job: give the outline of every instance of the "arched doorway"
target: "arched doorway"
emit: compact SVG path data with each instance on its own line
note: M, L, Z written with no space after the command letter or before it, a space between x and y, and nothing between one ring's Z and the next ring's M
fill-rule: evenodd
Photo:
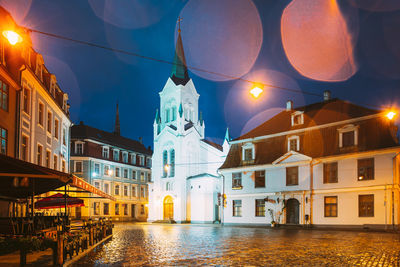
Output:
M164 198L163 207L164 215L163 213L164 220L172 220L174 216L173 215L173 200L171 196L167 196Z
M286 224L299 224L299 208L300 204L298 200L293 198L286 200Z

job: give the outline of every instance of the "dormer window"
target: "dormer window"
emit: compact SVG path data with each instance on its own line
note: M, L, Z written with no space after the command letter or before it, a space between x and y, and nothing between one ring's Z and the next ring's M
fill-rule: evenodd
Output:
M242 146L242 161L245 163L252 163L254 161L255 157L255 153L254 144L252 143L247 143Z
M291 117L291 125L293 126L300 125L304 124L304 116L303 111L297 111L293 113Z
M83 148L84 150L83 144L85 143L78 141L76 142L75 143L75 153L79 155L82 155L84 151Z
M300 145L300 141L299 136L292 136L288 138L288 151L299 151Z
M115 161L119 161L119 150L115 149L113 151L113 160Z
M350 124L338 129L339 133L339 147L342 148L357 146L358 144L358 126L357 126Z

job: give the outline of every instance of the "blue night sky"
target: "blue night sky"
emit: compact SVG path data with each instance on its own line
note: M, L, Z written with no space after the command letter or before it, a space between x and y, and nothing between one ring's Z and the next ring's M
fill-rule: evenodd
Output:
M310 0L297 0L297 6L292 6L292 10L299 6L306 10L314 10L314 23L303 23L300 12L283 12L291 1L242 0L162 1L151 0L113 1L100 0L36 1L23 0L13 1L0 1L11 12L19 24L34 29L94 43L168 61L173 61L177 29L176 24L178 16L182 16L182 35L187 64L194 67L280 86L320 94L329 89L333 96L373 108L388 106L398 106L400 102L400 34L400 4L396 1L375 1L375 6L358 0L338 1L340 12L326 14L323 8L315 7ZM143 137L145 146L153 144L153 122L156 110L159 106L159 94L170 75L172 65L117 53L32 33L34 48L44 56L46 67L56 75L60 87L70 95L71 118L74 123L81 121L88 125L111 132L114 126L116 101L120 107L121 135L135 139ZM322 97L285 91L267 87L258 101L250 100L246 93L251 87L250 83L213 76L197 71L189 71L200 97L199 108L203 113L206 127L206 134L211 140L221 143L227 126L232 134L235 138L285 107L286 100L294 100L294 107L320 101ZM343 42L348 38L347 47L338 45L335 60L313 54L319 51L318 43L328 46L319 37L325 33L334 33L340 23L347 35L337 37ZM282 37L291 31L298 33L305 24L309 29L293 42L293 37L288 39L288 45L292 44L289 57L285 52ZM281 30L281 21L283 14L292 16L285 22L286 30ZM335 70L335 81L328 81L327 71ZM352 60L340 58L349 53L349 49L354 52ZM332 24L322 23L327 16L333 16ZM321 63L334 65L325 70ZM296 69L291 62L299 63ZM346 21L344 28L340 21Z

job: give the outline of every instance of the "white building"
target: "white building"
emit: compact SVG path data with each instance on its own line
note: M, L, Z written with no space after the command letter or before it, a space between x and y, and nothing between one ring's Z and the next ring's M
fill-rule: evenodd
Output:
M154 124L154 152L152 158L152 172L154 183L149 185L149 221L166 220L173 220L177 222L212 222L219 219L219 208L217 204L217 196L220 191L220 179L217 174L217 169L222 163L229 147L226 140L223 147L205 139L205 125L201 114L198 110L198 102L199 96L192 81L188 75L181 36L179 31L176 47L173 70L171 76L160 93L160 112L157 112Z
M383 112L366 108L344 101L330 98L330 93L325 91L325 101L293 109L291 100L286 104L288 108L246 134L231 142L231 149L220 171L225 180L224 187L227 203L224 213L223 221L228 224L270 224L272 220L281 224L310 224L316 226L390 228L399 226L400 222L399 191L400 147L396 136L397 130L392 121L387 118Z
M55 75L50 73L45 66L42 56L34 51L31 47L27 47L23 53L25 61L21 68L21 83L22 91L18 100L20 104L18 126L19 130L18 137L19 148L18 155L19 159L43 166L64 172L69 172L69 155L70 157L69 145L70 139L69 134L71 123L69 116L68 94L62 91L57 83Z

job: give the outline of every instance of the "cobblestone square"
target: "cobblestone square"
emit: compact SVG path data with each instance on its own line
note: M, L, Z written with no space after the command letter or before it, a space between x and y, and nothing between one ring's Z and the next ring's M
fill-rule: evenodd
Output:
M209 265L226 266L400 266L400 234L373 232L307 230L297 229L273 229L202 225L171 225L149 224L130 224L117 224L113 238L76 262L73 266L180 266Z

